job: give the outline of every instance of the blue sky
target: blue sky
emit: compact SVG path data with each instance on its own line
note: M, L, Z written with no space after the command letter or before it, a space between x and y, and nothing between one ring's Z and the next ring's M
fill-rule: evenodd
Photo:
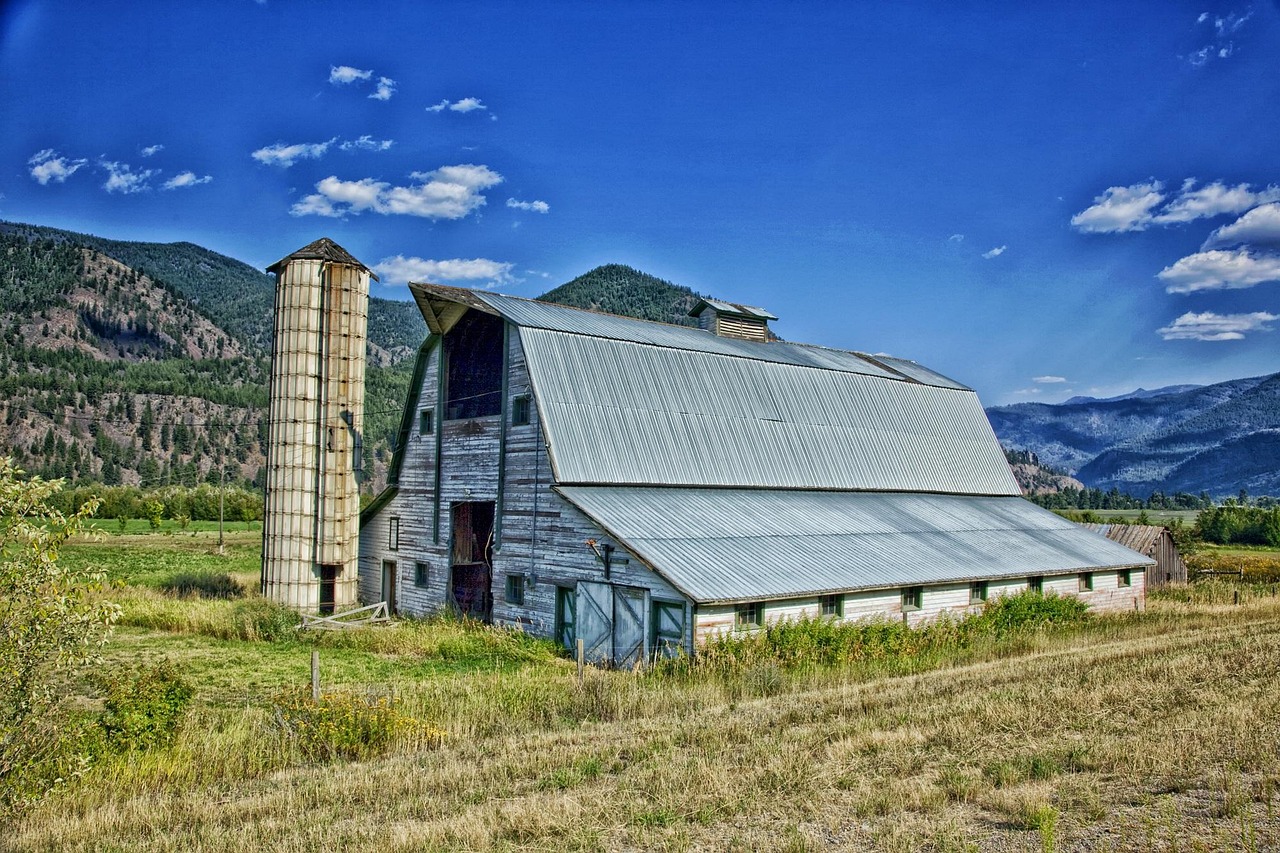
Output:
M1213 381L1280 371L1280 10L1276 2L1018 3L471 2L393 3L256 2L103 4L21 1L0 6L0 217L127 239L194 242L262 267L319 236L331 236L384 277L374 294L407 299L406 278L535 296L601 263L621 262L712 295L770 308L783 338L911 358L976 387L987 404L1119 393L1141 386Z

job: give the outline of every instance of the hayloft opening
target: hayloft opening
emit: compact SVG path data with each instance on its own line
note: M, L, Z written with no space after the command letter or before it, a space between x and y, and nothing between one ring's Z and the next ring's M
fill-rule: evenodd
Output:
M501 411L503 320L499 317L472 310L467 312L445 336L446 384L445 420L454 420L497 415Z

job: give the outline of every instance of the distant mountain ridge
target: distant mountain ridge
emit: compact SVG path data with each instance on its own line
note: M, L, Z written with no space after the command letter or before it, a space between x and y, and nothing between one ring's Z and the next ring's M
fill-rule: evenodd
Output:
M1142 497L1154 491L1170 493L1206 491L1216 497L1236 495L1242 488L1252 494L1280 494L1280 373L1200 386L1176 386L1104 400L1069 401L1059 404L1025 403L987 408L987 415L1004 446L1032 450L1045 463L1067 471L1091 488L1116 489Z
M1151 390L1140 388L1125 394L1104 398L1098 398L1087 396L1074 396L1063 401L1062 405L1102 402L1114 402L1131 399L1145 399L1179 393L1204 387L1196 384L1184 384L1182 385L1173 385Z

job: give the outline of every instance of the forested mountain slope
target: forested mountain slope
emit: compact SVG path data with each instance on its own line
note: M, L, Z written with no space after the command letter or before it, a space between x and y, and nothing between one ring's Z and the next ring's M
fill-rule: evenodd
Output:
M696 327L697 321L687 315L701 297L692 290L620 264L610 264L595 268L537 298L541 301L649 320Z

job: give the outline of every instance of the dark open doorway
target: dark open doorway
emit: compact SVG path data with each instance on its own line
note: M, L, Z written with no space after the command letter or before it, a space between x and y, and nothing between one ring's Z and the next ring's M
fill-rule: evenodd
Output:
M320 588L319 611L320 615L333 615L335 608L335 594L336 580L340 566L332 564L321 564L320 569Z
M492 555L495 502L458 502L452 505L452 541L450 594L453 604L461 615L488 623L492 617Z

